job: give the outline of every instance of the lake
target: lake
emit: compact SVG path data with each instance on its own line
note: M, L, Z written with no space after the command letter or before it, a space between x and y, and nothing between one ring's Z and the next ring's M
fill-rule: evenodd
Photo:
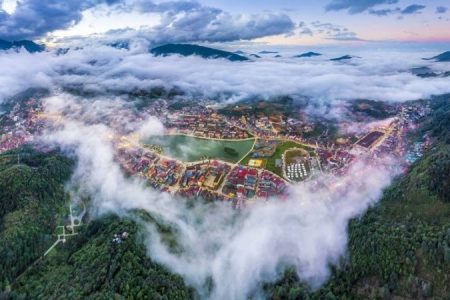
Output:
M167 135L163 136L154 136L142 142L145 144L160 146L163 150L163 154L180 160L188 162L200 160L207 156L216 159L236 163L245 156L252 147L254 139L238 141L232 141L212 140L180 135ZM225 151L225 148L230 148L236 151Z

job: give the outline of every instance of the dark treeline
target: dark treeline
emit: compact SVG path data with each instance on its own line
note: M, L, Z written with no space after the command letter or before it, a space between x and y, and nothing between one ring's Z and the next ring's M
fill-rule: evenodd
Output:
M141 235L138 231L138 225L133 221L127 218L121 219L113 215L90 223L83 228L80 235L57 248L50 258L39 263L18 280L9 296L15 299L155 299L191 299L195 296L191 288L186 287L180 276L169 273L166 269L152 261L147 254L145 246Z

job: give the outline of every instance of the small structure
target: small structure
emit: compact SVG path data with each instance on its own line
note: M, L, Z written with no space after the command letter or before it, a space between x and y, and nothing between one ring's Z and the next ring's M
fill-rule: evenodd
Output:
M256 167L258 168L262 167L263 163L263 160L261 159L250 159L248 163L248 166L252 167Z

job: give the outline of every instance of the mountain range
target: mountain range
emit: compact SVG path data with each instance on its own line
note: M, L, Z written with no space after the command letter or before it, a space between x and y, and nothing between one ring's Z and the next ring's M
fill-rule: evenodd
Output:
M12 41L8 41L0 39L0 50L2 50L17 49L22 47L26 49L29 53L40 52L42 51L46 48L42 45L39 45L32 41L28 40Z
M450 62L450 51L446 51L436 56L429 58L424 58L424 60L433 60L439 62Z
M353 58L353 57L349 55L345 55L340 57L330 59L330 61L336 61L349 60Z
M230 52L207 47L197 45L189 44L167 44L154 48L149 51L156 56L166 56L174 54L185 56L193 56L191 55L199 56L203 58L223 58L232 61L245 61L249 60L248 58L238 54Z
M294 58L306 58L318 56L321 56L322 54L315 52L305 52L307 53L298 54L300 55L295 55Z

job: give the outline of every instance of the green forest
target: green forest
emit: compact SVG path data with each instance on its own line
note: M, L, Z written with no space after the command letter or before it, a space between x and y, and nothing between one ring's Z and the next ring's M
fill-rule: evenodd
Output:
M64 184L69 179L73 166L73 161L55 152L44 154L27 148L0 154L0 299L83 299L87 297L98 299L126 298L153 299L192 299L193 291L186 287L180 277L169 273L162 267L152 262L146 254L144 245L138 235L138 225L133 221L112 216L91 222L82 228L79 235L60 245L46 257L42 258L43 253L56 241L56 226L61 225L61 217L67 209L69 199L64 190ZM118 242L112 242L114 234L127 232L127 238Z
M64 193L63 184L68 180L71 173L72 161L62 156L55 154L43 154L37 153L30 149L20 149L22 150L8 152L0 155L0 271L0 285L3 290L8 290L11 283L31 265L53 242L52 232L56 226L55 222L60 208L67 200Z
M0 299L191 299L196 297L194 290L186 285L180 277L169 272L146 255L146 251L138 224L131 219L108 216L90 222L82 227L79 235L58 246L49 256L41 259L42 255L55 240L55 230L61 219L61 213L67 207L68 199L63 186L70 177L74 162L56 152L42 153L26 148L0 154ZM408 173L401 176L385 192L382 200L362 217L351 221L349 225L349 252L339 266L331 267L331 278L326 285L317 290L313 290L299 280L295 272L289 269L278 282L264 284L263 289L269 299L418 299L423 298L450 299L450 189L450 103L445 97L433 101L433 113L421 127L419 135L429 132L436 141L435 146L413 165ZM113 240L115 235L121 236L125 231L128 235L119 242Z

